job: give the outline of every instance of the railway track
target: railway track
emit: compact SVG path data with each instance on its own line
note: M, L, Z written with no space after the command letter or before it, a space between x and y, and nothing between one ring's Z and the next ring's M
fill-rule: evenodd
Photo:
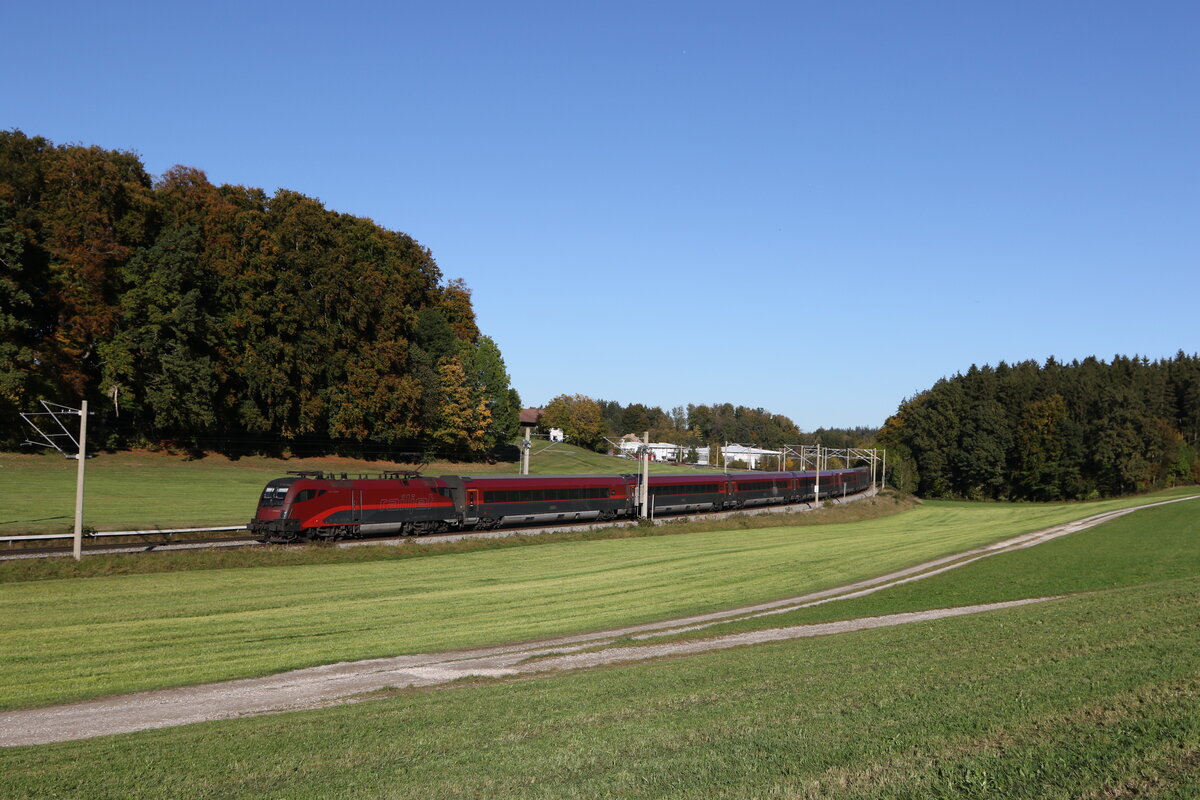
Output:
M398 545L403 543L428 544L480 539L494 539L514 536L572 532L636 526L637 520L619 520L608 522L593 522L501 528L485 531L459 531L411 537L388 536L338 541L332 546L343 547L378 545ZM226 536L188 540L173 540L85 544L82 548L84 555L101 555L235 547L305 547L307 542L265 545L251 536ZM816 507L811 502L798 504L761 506L728 511L674 515L653 519L654 524L695 519L719 520L738 516L806 512ZM0 550L0 561L71 556L73 551L70 546L58 547L35 547ZM837 504L851 502L874 496L875 490L869 490L841 498L828 498L825 502Z
M83 555L96 555L130 553L170 550L195 549L226 547L238 547L259 544L250 536L234 537L222 537L191 540L159 541L141 541L121 543L84 543L82 549ZM13 548L0 550L0 561L36 558L71 556L73 552L71 545L63 547L31 547Z

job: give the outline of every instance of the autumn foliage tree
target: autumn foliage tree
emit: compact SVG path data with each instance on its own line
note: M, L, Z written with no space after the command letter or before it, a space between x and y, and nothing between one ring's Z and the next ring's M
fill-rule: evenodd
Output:
M548 403L543 411L540 423L544 428L561 428L569 441L582 447L595 448L603 441L604 432L599 404L591 398L581 394L569 395L564 394L556 397Z
M87 396L103 410L93 429L111 447L167 441L231 450L342 449L371 445L478 456L514 434L519 403L496 345L477 329L468 286L460 280L445 281L430 252L406 234L385 229L370 220L327 210L318 200L285 189L270 196L258 188L212 185L202 171L178 166L152 182L135 154L90 147L61 146L13 131L0 132L0 411L12 410L0 423L0 439L10 445L19 439L14 413L40 397L68 403Z

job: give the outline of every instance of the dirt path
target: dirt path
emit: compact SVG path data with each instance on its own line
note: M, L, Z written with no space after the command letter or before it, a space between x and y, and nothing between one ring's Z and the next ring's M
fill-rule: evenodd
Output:
M704 652L765 642L826 635L978 613L1051 600L1042 598L773 629L694 640L629 646L628 639L643 640L699 629L731 620L766 616L844 598L860 596L906 582L922 579L991 555L1032 546L1094 526L1142 508L1197 498L1182 498L1097 515L936 560L870 580L789 599L691 617L544 641L435 654L421 654L313 667L270 676L111 697L66 705L0 713L0 746L31 745L260 714L327 706L361 699L364 694L385 689L437 685L473 676L495 677L561 671Z

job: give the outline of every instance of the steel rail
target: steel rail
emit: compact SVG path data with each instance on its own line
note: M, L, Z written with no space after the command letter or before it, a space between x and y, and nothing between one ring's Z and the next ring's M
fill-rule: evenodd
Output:
M162 534L215 532L246 530L247 525L234 526L200 528L154 529L95 532L85 534L85 538L96 538L122 536L132 536ZM0 542L35 541L39 540L70 539L74 537L72 533L60 534L30 535L0 537Z

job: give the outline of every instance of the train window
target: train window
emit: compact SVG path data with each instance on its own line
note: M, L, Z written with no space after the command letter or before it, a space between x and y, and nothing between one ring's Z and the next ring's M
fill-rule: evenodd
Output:
M676 485L652 487L652 493L662 495L682 495L691 494L714 493L717 491L717 484L686 484L684 485Z
M584 488L568 488L529 490L507 490L485 491L482 498L485 504L498 503L554 501L588 499L607 499L610 495L610 489L606 487L588 487Z
M284 502L285 497L288 489L288 485L273 486L269 485L265 488L260 500L259 506L274 507L281 506Z

